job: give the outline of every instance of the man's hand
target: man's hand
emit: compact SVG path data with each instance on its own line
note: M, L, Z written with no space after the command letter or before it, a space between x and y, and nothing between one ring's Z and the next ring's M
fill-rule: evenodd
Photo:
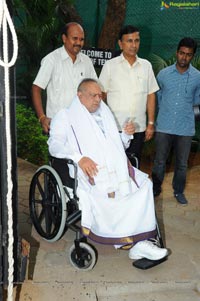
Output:
M147 141L151 139L152 139L152 138L154 134L155 128L154 130L154 125L148 124L148 125L145 132L145 141Z
M83 157L78 163L79 167L83 170L84 174L91 178L92 178L96 175L98 171L97 166L99 164L97 164L91 159L87 157Z
M129 135L133 135L135 131L134 123L131 121L129 122L128 122L124 125L123 130L125 134Z
M51 118L49 118L45 116L40 122L42 127L45 134L48 134L50 129L50 126Z

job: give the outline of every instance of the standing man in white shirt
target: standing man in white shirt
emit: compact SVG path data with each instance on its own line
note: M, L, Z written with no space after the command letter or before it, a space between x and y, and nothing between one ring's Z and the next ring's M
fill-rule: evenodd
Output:
M132 119L135 126L135 131L134 138L126 152L132 164L134 164L133 155L136 155L140 164L142 149L145 141L149 140L153 137L154 131L155 107L156 100L155 93L159 89L150 62L137 56L140 44L140 36L139 29L131 25L127 25L120 30L118 44L122 51L121 55L106 62L103 67L99 78L107 97L107 102L117 121L119 131L122 131L124 125L128 119Z
M84 44L84 31L80 24L75 22L71 22L66 24L63 30L62 35L63 46L55 50L42 59L41 66L32 86L32 97L35 110L44 132L48 134L51 119L59 110L71 104L72 99L76 94L77 88L82 79L86 77L97 78L92 62L89 57L80 52ZM42 98L42 90L47 90L46 113L43 107Z

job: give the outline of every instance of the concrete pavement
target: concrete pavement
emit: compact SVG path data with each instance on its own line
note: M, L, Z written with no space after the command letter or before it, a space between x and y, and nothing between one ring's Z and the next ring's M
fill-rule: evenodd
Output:
M41 239L32 227L29 215L28 194L30 181L37 167L18 158L18 184L19 206L19 229L21 236L31 243L31 249L26 279L22 286L14 289L15 300L26 301L49 301L53 300L66 301L127 301L131 300L140 301L195 301L200 300L200 183L200 166L191 167L188 171L188 182L185 193L189 201L188 206L183 207L177 203L173 196L171 185L172 173L168 173L165 178L162 194L155 200L157 213L162 234L171 253L167 261L149 270L140 270L133 267L127 251L116 250L111 246L93 244L98 251L98 260L93 270L87 272L75 270L70 264L68 257L68 251L73 242L74 233L68 230L59 242L49 243Z

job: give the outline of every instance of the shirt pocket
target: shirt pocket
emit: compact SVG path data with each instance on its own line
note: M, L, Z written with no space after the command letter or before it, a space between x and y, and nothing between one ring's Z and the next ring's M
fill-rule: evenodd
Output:
M184 88L186 89L183 91L185 99L187 103L193 103L193 99L195 95L195 93L194 89L191 89L193 88L189 86Z
M148 93L148 81L146 77L142 76L137 76L137 86L138 92L147 93Z

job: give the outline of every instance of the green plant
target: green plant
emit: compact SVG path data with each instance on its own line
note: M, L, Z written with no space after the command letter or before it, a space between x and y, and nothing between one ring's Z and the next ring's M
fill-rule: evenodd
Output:
M21 158L27 160L32 163L39 165L47 163L48 159L48 155L47 136L43 135L41 127L32 109L21 104L17 104L16 109L17 136L17 155Z

